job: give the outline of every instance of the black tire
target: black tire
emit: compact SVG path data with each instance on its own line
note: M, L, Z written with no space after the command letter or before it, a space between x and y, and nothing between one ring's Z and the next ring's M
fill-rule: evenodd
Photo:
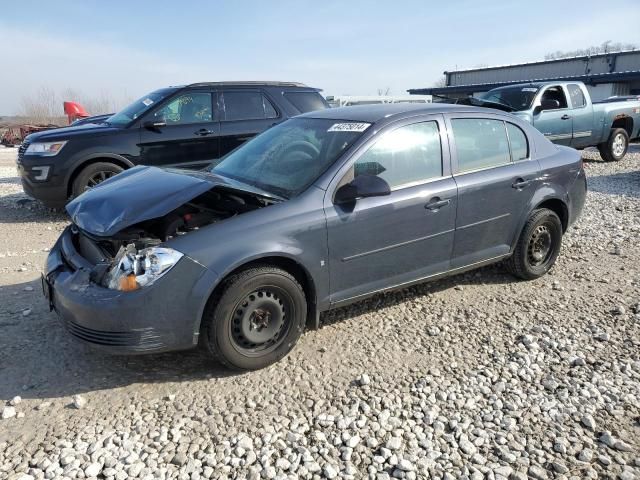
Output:
M534 210L525 225L519 238L512 256L508 260L506 264L510 272L521 279L530 280L538 278L546 274L555 263L561 248L563 230L561 222L557 214L550 209L542 209Z
M307 313L307 303L303 288L293 276L284 270L269 266L257 266L240 272L230 277L210 300L204 315L202 334L205 348L214 359L231 369L238 370L257 370L277 362L291 351L304 330Z
M599 152L603 160L609 162L621 160L625 155L629 147L629 135L625 129L621 128L613 128L607 141L598 145Z
M97 162L89 165L79 172L75 179L72 186L72 199L78 196L88 189L115 175L116 175L124 170L121 166L108 162Z

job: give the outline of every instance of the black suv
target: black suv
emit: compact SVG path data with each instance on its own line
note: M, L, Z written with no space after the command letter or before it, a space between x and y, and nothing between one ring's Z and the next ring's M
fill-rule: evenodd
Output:
M291 82L211 82L159 89L146 95L112 116L88 123L31 134L25 140L19 150L17 162L25 193L52 207L61 207L70 199L125 169L141 164L166 167L201 168L207 166L255 135L295 115L329 107L318 89Z

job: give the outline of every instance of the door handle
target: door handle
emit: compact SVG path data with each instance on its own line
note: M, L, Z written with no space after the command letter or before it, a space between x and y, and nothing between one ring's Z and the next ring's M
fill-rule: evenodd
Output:
M525 180L521 178L519 178L512 184L512 188L520 190L528 186L531 182L530 180Z
M441 200L439 197L434 197L430 202L425 205L425 208L432 211L436 211L445 206L449 205L450 203L450 199Z
M196 135L203 136L205 136L210 135L214 133L216 133L215 132L211 130L207 130L206 128L202 128L193 133Z
M560 118L563 120L567 120L571 118L571 116L567 114L565 114Z

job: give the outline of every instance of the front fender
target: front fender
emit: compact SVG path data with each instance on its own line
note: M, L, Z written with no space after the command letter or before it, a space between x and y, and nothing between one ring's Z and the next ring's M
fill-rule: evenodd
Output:
M295 263L298 269L304 271L313 288L315 298L308 299L321 311L329 307L329 269L325 211L321 208L324 191L312 187L309 192L300 197L238 215L174 238L167 242L168 246L184 253L211 271L216 272L215 281L207 288L203 287L203 312L207 300L216 287L231 273L244 265L266 259L276 258Z
M115 161L115 163L122 164L129 168L135 166L131 161L122 155L111 153L92 151L90 152L82 151L75 154L69 162L71 166L66 174L65 183L69 183L72 178L76 175L79 170L98 159L109 159Z
M225 261L226 268L221 274L207 267L208 275L201 277L195 288L196 297L202 299L199 309L199 313L198 318L194 327L194 335L198 335L207 304L213 293L231 273L246 265L258 263L262 260L269 261L273 261L273 259L281 259L293 262L301 269L312 283L313 298L307 298L309 307L313 309L310 313L316 317L320 311L327 309L329 305L328 300L328 291L326 287L328 280L328 272L326 273L327 277L325 281L319 280L312 274L308 265L304 265L299 261L300 257L295 250L290 251L278 250L264 251L258 254L246 257L239 255L230 262L228 256ZM320 284L321 292L318 291L318 283ZM324 301L319 301L319 298L324 298Z

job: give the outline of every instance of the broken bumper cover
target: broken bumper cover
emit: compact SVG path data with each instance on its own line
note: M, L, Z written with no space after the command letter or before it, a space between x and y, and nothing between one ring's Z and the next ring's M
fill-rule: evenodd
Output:
M215 282L216 274L185 256L164 276L153 284L131 292L124 292L108 289L91 282L89 278L91 265L75 250L71 229L67 228L49 254L43 275L43 293L69 333L82 341L114 354L148 353L190 349L197 344L200 321L210 288Z

